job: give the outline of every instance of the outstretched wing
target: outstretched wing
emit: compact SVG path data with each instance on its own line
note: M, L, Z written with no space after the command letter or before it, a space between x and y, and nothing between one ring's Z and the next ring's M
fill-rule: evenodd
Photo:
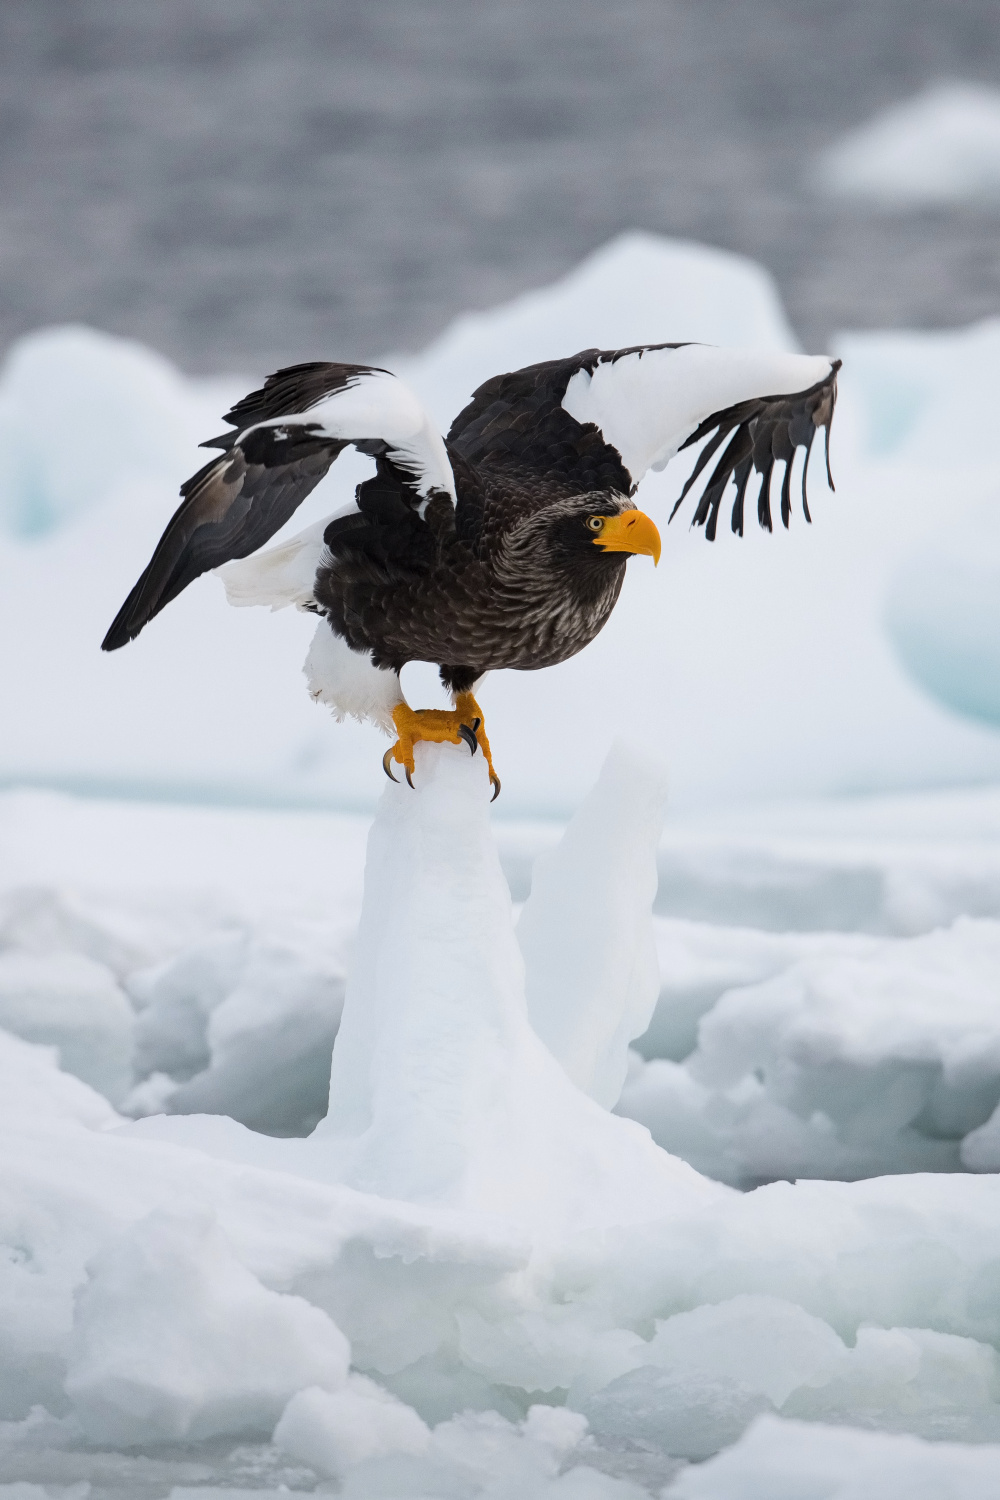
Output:
M168 525L149 563L120 610L103 643L103 650L114 650L135 638L147 622L199 575L233 559L244 558L271 539L322 478L343 448L351 444L378 460L380 473L392 484L395 493L422 519L430 502L438 496L455 508L455 482L444 442L413 393L387 371L364 366L313 363L282 369L242 400L223 418L237 430L202 445L224 450L181 486L182 503Z
M448 443L467 460L482 467L532 475L577 493L595 490L632 494L649 468L660 470L681 449L711 435L684 490L685 496L728 435L730 440L707 481L692 518L714 539L721 498L731 477L738 487L732 527L742 535L744 495L752 469L762 475L757 517L770 530L770 481L775 462L785 462L780 514L786 527L789 519L791 466L796 446L809 451L820 426L829 434L840 362L825 358L687 344L663 344L608 351L593 350L493 378L480 387L452 425ZM803 505L808 519L803 466Z

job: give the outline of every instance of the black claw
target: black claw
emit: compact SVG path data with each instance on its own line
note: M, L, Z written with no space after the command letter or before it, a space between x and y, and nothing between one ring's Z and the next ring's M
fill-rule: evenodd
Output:
M490 779L494 787L493 795L491 798L491 803L496 800L500 793L501 787L501 783L499 778L494 771L491 770Z
M406 780L411 789L415 789L411 774L408 768L404 767L404 771Z
M473 731L477 733L482 724L481 718L477 716L473 720L471 727Z
M478 747L478 742L473 729L463 723L458 726L458 733L464 741L469 746L471 754L474 756ZM478 728L479 722L478 718L475 722L475 727Z
M398 784L397 779L393 774L389 764L393 751L394 747L390 747L385 753L382 762L384 772L391 781Z

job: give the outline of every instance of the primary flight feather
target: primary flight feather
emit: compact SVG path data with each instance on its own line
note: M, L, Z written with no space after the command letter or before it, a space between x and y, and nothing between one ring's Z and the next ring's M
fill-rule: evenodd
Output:
M621 591L628 555L661 553L657 528L632 499L646 471L663 467L682 448L706 440L674 512L713 461L692 518L714 540L725 491L733 482L732 530L743 535L746 491L753 475L760 476L756 502L759 525L772 529L771 474L781 464L780 519L789 526L793 456L804 449L800 492L807 521L806 470L814 439L823 430L829 479L829 440L839 363L826 358L663 343L610 351L592 350L494 377L480 386L443 439L412 392L386 369L314 362L278 371L225 415L232 431L202 445L223 450L181 487L182 502L103 641L105 651L123 646L198 575L220 566L232 604L294 605L322 616L305 666L311 693L338 713L373 721L396 737L382 764L400 764L411 781L414 743L422 739L463 741L486 756L496 792L500 789L474 688L486 672L505 667L527 670L553 665L581 651L606 623ZM375 459L376 475L358 486L354 504L281 546L260 553L349 444ZM454 711L414 710L405 702L398 673L409 660L435 661L455 703Z

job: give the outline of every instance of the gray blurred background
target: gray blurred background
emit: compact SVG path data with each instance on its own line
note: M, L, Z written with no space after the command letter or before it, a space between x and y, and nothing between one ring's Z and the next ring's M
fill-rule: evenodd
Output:
M144 340L195 371L260 370L297 357L362 357L420 348L460 310L485 307L556 277L619 230L641 227L742 250L774 272L801 338L819 348L835 327L951 325L1000 311L1000 209L980 206L904 214L824 200L809 187L815 152L877 110L940 78L1000 83L999 0L384 0L0 0L0 346L38 325L75 319Z

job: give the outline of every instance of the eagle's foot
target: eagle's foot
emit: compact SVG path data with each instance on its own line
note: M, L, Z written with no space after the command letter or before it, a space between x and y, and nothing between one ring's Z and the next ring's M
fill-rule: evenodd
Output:
M398 739L383 756L383 769L390 779L395 780L390 764L393 760L402 766L408 784L413 788L414 746L419 741L466 743L472 754L481 748L487 761L491 782L494 788L493 799L500 793L500 782L493 766L489 743L484 730L482 712L471 693L456 695L455 710L413 710L403 702L391 712Z
M467 725L471 725L475 743L470 746L474 755L476 743L482 751L488 765L491 784L494 789L491 801L495 801L501 790L501 783L493 765L489 741L485 732L482 711L471 692L456 695L456 709L463 721L463 729Z

